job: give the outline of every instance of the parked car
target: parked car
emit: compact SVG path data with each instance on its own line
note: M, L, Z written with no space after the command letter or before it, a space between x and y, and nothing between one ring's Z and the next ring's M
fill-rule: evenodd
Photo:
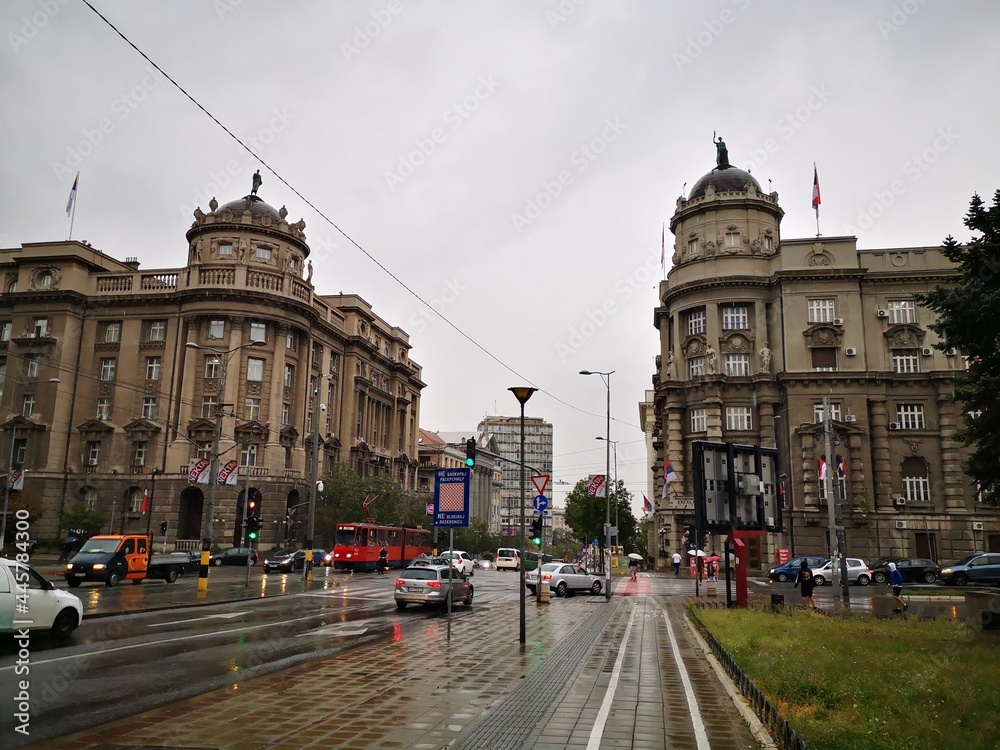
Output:
M464 575L470 576L474 574L475 562L472 556L467 552L459 550L445 550L441 552L440 557L452 560L456 568Z
M871 567L873 580L880 585L888 582L890 577L889 562L895 563L901 575L904 582L920 582L933 583L940 573L940 566L932 560L923 558L881 558L872 563Z
M978 553L966 557L941 569L939 580L944 583L962 586L971 583L1000 583L1000 553Z
M409 567L425 567L433 565L443 565L447 566L449 563L449 559L439 556L421 555L413 558Z
M305 550L298 549L296 550L281 550L265 559L263 567L264 573L269 573L273 571L282 572L291 572L305 569ZM314 567L322 567L327 565L326 559L327 555L326 551L322 549L313 549L313 561Z
M475 562L475 567L480 569L487 570L496 569L495 563L491 560L487 559L481 559Z
M866 586L870 584L872 579L872 571L862 559L846 557L847 567L847 577L849 583L855 583ZM833 561L826 561L823 565L811 568L816 586L821 586L828 583L832 584L835 576L840 574L839 561L837 572L833 571Z
M468 606L472 605L474 594L474 587L467 577L458 573L449 563L443 565L409 566L401 572L395 582L394 599L398 608L403 609L410 603L425 604L442 604L447 602L450 596L453 603L461 602Z
M495 560L496 566L498 570L506 570L508 569L516 571L520 570L520 557L518 549L506 547L502 547L497 550Z
M822 566L826 562L827 558L823 556L798 556L791 559L786 563L782 565L770 568L768 572L768 578L780 582L785 582L794 579L800 570L802 560L805 559L810 568Z
M200 563L201 555L200 551L175 551L166 556L154 557L153 560L176 561L181 567L182 573L198 573L200 570Z
M58 589L48 580L28 565L19 563L12 559L0 558L0 633L10 633L23 629L40 629L49 630L58 637L67 638L81 622L83 613L82 601L72 593ZM26 603L20 597L24 590L27 596ZM16 618L18 624L15 629L13 624Z
M210 559L213 566L230 565L247 565L248 555L251 560L250 564L255 565L258 560L258 554L256 550L252 550L244 547L233 547L212 555Z
M556 596L565 596L572 593L581 592L588 592L594 594L600 594L602 590L602 582L599 577L589 573L581 566L571 563L552 563L544 563L541 567L542 582L547 582ZM525 572L524 578L526 586L532 594L536 593L538 578L538 571L532 570Z

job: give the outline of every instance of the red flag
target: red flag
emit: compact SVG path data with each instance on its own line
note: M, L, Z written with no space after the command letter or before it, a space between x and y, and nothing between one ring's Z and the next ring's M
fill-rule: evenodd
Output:
M824 457L820 457L818 461L818 469L819 477L821 480L826 478L827 469L827 465Z
M812 198L812 206L818 214L818 210L821 203L821 199L817 168L814 162L814 180Z
M643 493L643 510L644 514L649 514L653 512L653 506Z
M141 513L143 514L147 513L149 504L149 490L148 485L144 489L141 507Z

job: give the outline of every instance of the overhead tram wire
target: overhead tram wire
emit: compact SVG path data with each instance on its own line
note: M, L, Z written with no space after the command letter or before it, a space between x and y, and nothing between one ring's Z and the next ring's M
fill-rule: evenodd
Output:
M503 361L466 333L431 305L356 241L266 162L204 106L147 55L105 16L91 4L90 0L81 1L138 54L168 80L171 84L279 181L308 206L358 250L425 307L430 310L461 336L504 369L533 386L534 382ZM604 415L588 411L565 401L544 388L538 387L539 391L544 393L555 401L583 414L598 417Z

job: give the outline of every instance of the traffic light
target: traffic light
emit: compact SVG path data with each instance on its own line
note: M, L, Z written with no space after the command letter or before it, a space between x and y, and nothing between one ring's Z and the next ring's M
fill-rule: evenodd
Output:
M259 517L251 516L247 520L247 536L249 540L253 541L257 539L258 537L261 524Z
M168 527L168 523L167 521L163 521L160 525L160 532L163 536L167 534Z
M474 467L476 459L476 442L475 438L469 438L466 443L466 466L470 468Z
M542 536L543 521L541 517L537 517L532 520L531 528L532 532L532 540L535 545L540 545Z

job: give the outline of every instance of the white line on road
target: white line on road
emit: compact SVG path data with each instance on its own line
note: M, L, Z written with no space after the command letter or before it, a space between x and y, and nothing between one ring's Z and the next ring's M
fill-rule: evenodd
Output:
M210 619L229 619L241 616L245 614L250 614L247 612L236 612L232 613L224 613L207 615L197 618L158 623L150 623L146 627L160 627L185 623L198 622Z
M614 696L617 686L625 655L630 632L634 621L637 607L633 606L627 627L619 647L619 651L603 701L596 718L587 746L587 750L598 750Z
M698 750L710 750L710 746L705 728L690 679L681 657L680 651L670 620L668 613L664 608L663 612L673 655L683 684L696 739Z

